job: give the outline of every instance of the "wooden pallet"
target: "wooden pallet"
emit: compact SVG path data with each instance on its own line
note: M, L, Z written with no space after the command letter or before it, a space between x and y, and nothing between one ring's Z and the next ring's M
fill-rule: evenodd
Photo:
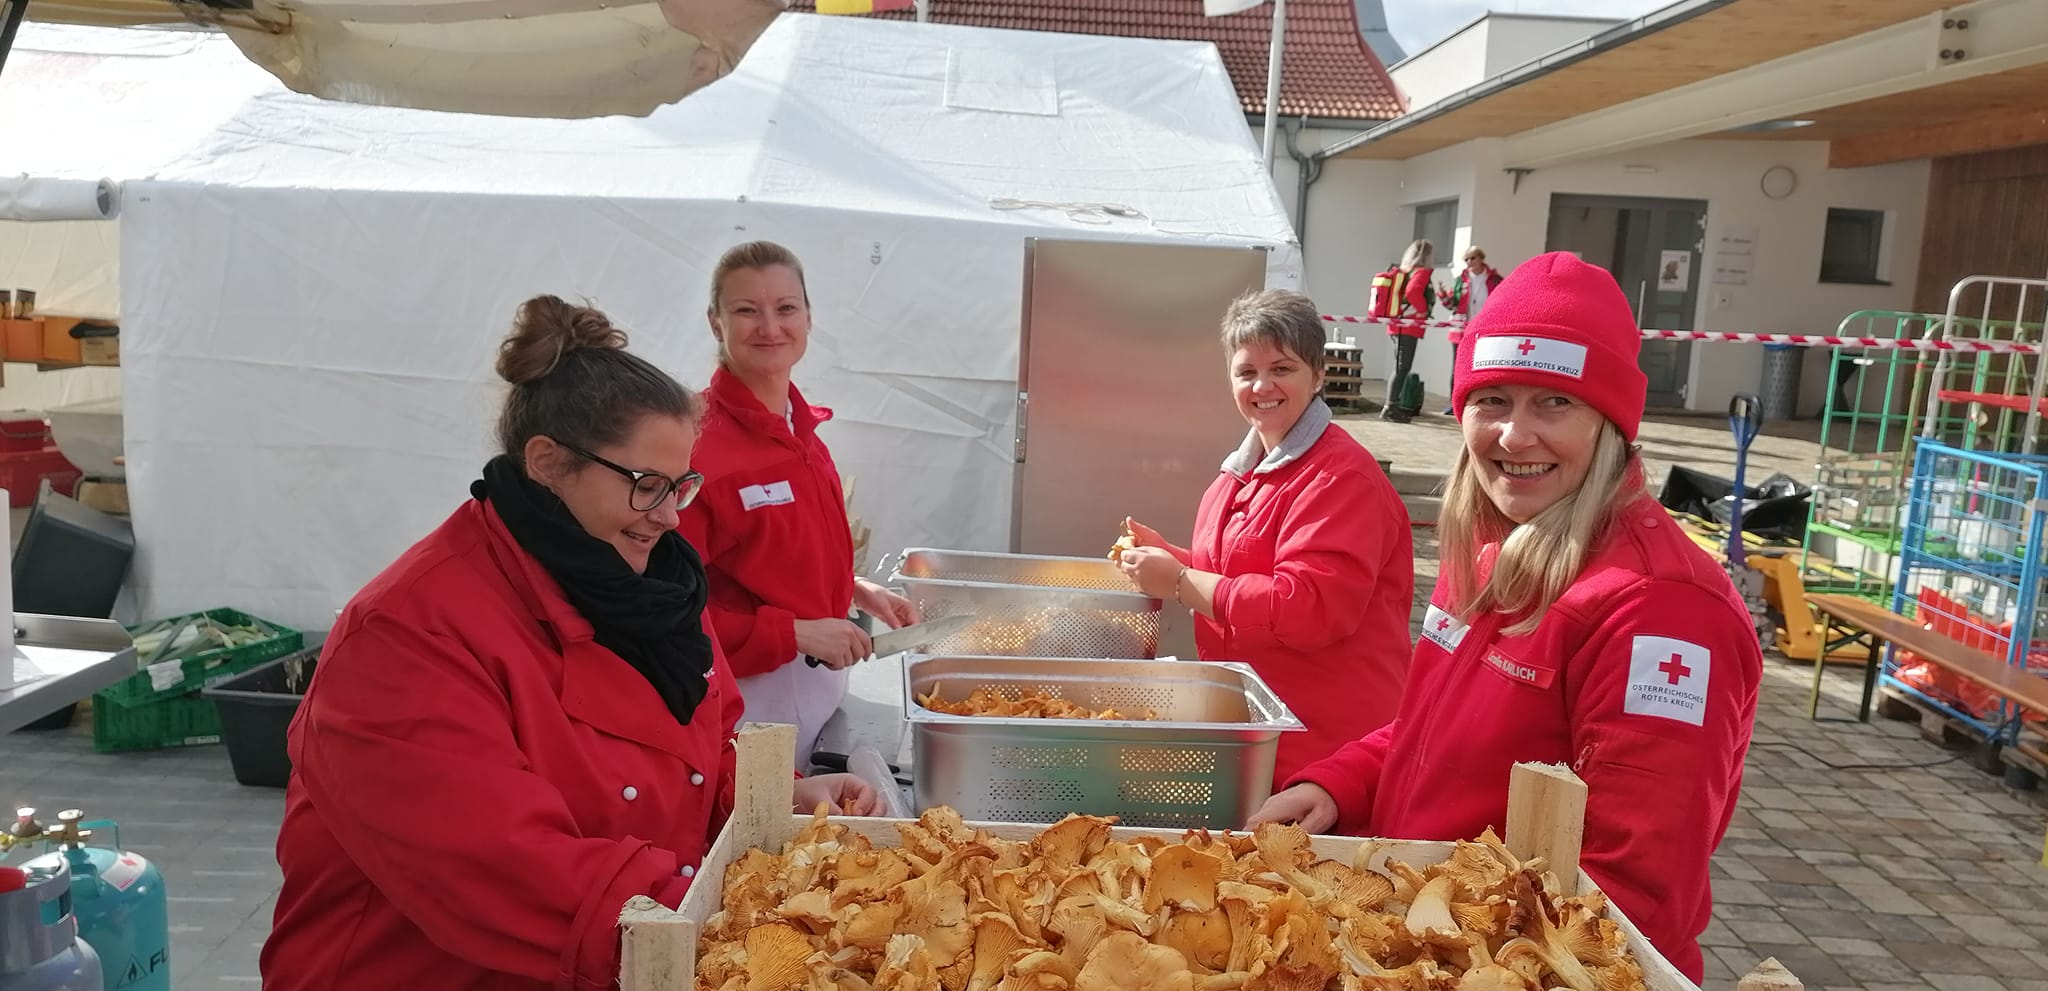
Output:
M2003 747L2001 741L1986 738L1977 728L1909 694L1888 686L1881 686L1876 713L1894 721L1918 722L1922 738L1946 749L1968 749L1970 765L1988 774L2003 774L2005 765L2001 758Z
M2005 784L2018 790L2036 790L2043 779L2048 779L2048 738L2036 730L2023 730L2018 740L2001 751L2000 758L2005 764Z
M790 814L792 781L785 768L794 741L793 726L748 724L737 739L739 780L734 812L703 861L697 880L673 912L643 896L630 900L621 915L622 944L621 991L693 991L700 927L719 909L726 869L749 849L779 850L811 817ZM1506 844L1520 857L1545 856L1567 889L1590 890L1595 885L1578 867L1586 797L1585 784L1558 765L1516 765L1508 800ZM1317 836L1313 841L1317 855L1349 864L1360 847L1372 845L1376 858L1390 856L1417 865L1439 862L1450 855L1451 843ZM1619 909L1609 907L1643 970L1648 991L1699 991L1648 943ZM1772 959L1740 983L1740 991L1798 991L1803 986ZM873 818L833 819L880 846L899 845L898 820ZM1044 830L1044 824L978 824L1004 839L1027 839ZM1111 835L1124 840L1150 836L1178 843L1184 831L1116 827Z

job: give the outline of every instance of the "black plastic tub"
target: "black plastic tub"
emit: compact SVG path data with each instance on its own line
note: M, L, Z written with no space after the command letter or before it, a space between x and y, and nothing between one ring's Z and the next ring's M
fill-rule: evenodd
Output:
M282 788L288 784L291 766L286 747L286 733L314 670L320 650L316 647L295 652L202 688L201 696L215 702L235 779L243 785Z

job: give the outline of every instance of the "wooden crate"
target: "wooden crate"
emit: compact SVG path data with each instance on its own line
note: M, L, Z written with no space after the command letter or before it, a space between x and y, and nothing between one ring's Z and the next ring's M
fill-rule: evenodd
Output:
M621 915L621 991L693 991L700 927L719 910L727 868L749 849L780 850L812 817L790 814L793 782L787 772L788 755L796 744L794 726L749 724L739 734L736 809L700 865L695 882L674 912L643 896L630 900ZM1546 857L1565 888L1585 892L1597 887L1577 866L1583 831L1586 785L1562 766L1517 764L1509 801L1506 844L1519 858ZM1447 860L1454 846L1447 842L1395 841L1340 837L1313 837L1312 847L1319 856L1348 864L1361 844L1377 844L1374 863L1395 858L1418 868ZM1608 911L1625 932L1629 948L1642 968L1649 991L1699 991L1643 938L1626 916L1610 905ZM837 817L832 820L880 846L899 846L898 819ZM1740 991L1799 991L1801 985L1772 960L1742 981ZM972 824L1002 839L1026 840L1041 833L1047 825ZM1126 840L1148 836L1179 843L1185 830L1117 827L1111 836Z

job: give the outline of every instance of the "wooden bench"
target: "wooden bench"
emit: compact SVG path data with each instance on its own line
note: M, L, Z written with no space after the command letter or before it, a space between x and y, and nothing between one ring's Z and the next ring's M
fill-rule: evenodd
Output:
M1859 719L1868 721L1884 643L1890 643L1988 689L2027 709L2048 714L2048 678L2032 673L1992 655L1926 629L1915 622L1867 600L1847 595L1817 593L1807 595L1807 602L1814 608L1823 639L1830 624L1862 630L1861 637L1869 646ZM1816 716L1826 648L1817 660L1809 703L1809 719ZM2041 864L2048 868L2048 837L2044 837Z
M2038 712L2048 712L2048 677L2031 673L2004 660L1922 627L1919 623L1862 598L1838 594L1816 593L1807 595L1807 603L1815 610L1823 638L1830 623L1853 631L1848 639L1863 640L1868 649L1859 719L1868 722L1884 645L1889 644L1909 651L1928 662L1952 672L2022 706ZM1809 718L1817 714L1823 664L1817 659L1809 704Z

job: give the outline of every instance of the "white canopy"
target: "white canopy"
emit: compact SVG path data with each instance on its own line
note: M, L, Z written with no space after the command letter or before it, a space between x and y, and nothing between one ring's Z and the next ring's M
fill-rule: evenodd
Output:
M649 113L728 73L782 8L780 0L263 0L241 6L142 0L39 0L29 12L34 19L93 25L166 24L189 16L220 25L250 59L296 91L332 100L458 112L567 117Z
M632 332L633 347L695 386L709 379L714 348L704 320L710 269L726 247L756 237L785 242L805 260L816 326L798 384L839 415L824 431L877 546L1004 547L1008 538L1024 243L1032 236L1271 246L1270 284L1298 285L1300 265L1286 218L1214 47L1204 44L1054 35L784 14L733 75L650 117L571 121L477 117L318 102L272 86L155 178L126 187L122 242L128 474L141 549L134 575L146 615L231 603L286 623L322 627L351 593L458 504L487 455L500 390L490 362L517 303L536 292L589 298Z

